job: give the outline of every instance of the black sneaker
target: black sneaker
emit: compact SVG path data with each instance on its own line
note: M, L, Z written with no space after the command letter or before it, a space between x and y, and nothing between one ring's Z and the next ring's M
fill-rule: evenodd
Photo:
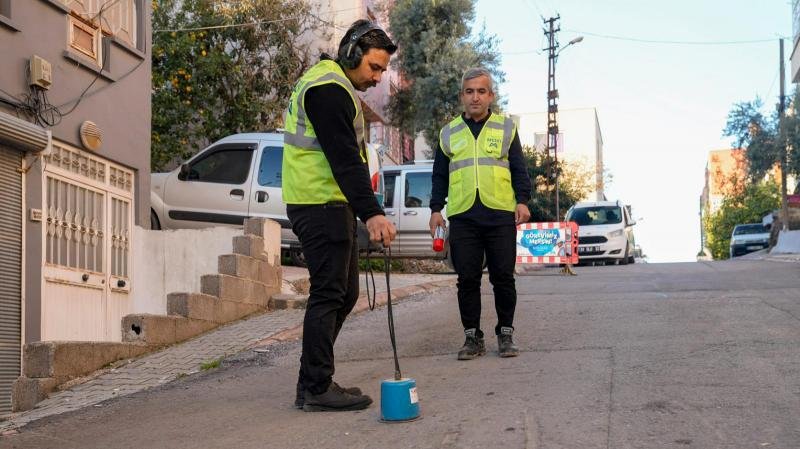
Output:
M347 392L339 386L332 382L327 391L323 393L316 395L306 390L304 394L305 403L302 409L306 412L339 411L346 411L361 410L366 408L372 403L372 399L367 395L354 395Z
M299 409L303 409L305 402L305 388L298 382L296 389L296 398L294 404L295 408ZM361 389L357 387L343 388L335 382L332 383L337 387L342 389L349 394L358 396L362 395Z
M466 338L464 345L458 353L458 360L471 360L479 356L484 355L486 351L483 337L478 337L476 329L473 328L464 330Z
M498 349L500 357L515 357L519 355L519 348L514 344L512 336L514 328L510 327L500 327L500 334L497 335L498 341Z

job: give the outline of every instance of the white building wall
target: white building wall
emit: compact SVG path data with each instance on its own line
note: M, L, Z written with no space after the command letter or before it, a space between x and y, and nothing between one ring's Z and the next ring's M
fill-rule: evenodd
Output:
M590 170L594 172L595 187L584 200L604 200L603 165L603 141L597 113L595 108L581 108L583 109L560 110L558 114L559 132L562 136L559 142L558 154L559 160L565 160L569 162L581 162ZM535 147L537 133L546 135L548 117L546 112L522 113L511 114L517 120L520 139L523 146Z
M218 256L233 253L233 237L242 234L241 228L227 227L217 227L193 230L189 229L157 231L147 230L135 225L134 230L133 268L134 276L131 290L132 300L130 313L166 314L166 298L168 293L177 292L200 292L200 280L202 275L218 273Z
M434 149L429 146L423 134L424 133L419 133L416 138L414 143L415 155L415 160L421 160L434 159Z

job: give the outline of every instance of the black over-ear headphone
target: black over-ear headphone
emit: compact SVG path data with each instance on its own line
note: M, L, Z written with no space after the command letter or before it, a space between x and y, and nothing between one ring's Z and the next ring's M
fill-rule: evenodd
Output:
M358 42L363 36L371 31L375 30L384 31L380 27L371 22L367 22L354 30L345 45L340 46L338 53L338 60L343 67L349 69L354 69L359 66L363 57L363 52L357 44Z

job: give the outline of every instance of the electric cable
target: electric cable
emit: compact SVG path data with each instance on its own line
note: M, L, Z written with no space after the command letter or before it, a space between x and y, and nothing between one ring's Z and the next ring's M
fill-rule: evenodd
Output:
M697 46L710 45L740 45L755 44L769 42L774 42L776 38L770 38L749 40L733 41L691 41L669 40L661 40L643 39L623 36L611 35L568 29L561 30L566 32L595 37L609 39L648 44L673 45L693 45ZM518 55L536 53L541 54L540 50L521 50L523 51L501 52L502 55ZM777 36L778 39L791 39L787 36Z
M67 115L73 112L81 102L89 89L95 84L100 77L103 71L106 70L106 64L109 58L107 54L103 59L103 62L100 69L96 73L96 75L90 84L86 87L75 101L75 104L71 107L69 111L63 113L62 115ZM96 15L92 17L92 21L99 16L99 22L101 23L100 28L102 28L102 23L103 19L102 15L105 10L107 6L112 6L115 2L114 2L104 4L100 9ZM61 106L62 107L71 102L68 102Z
M30 66L26 66L26 76L29 81L28 92L21 94L22 99L17 98L4 90L0 89L3 94L9 97L9 99L0 97L1 102L14 108L18 114L21 112L31 117L36 124L41 126L54 127L60 123L63 117L73 112L84 98L91 96L113 85L110 83L86 94L97 81L105 70L109 57L103 58L103 63L99 70L91 69L96 72L95 76L88 86L83 90L79 96L58 106L53 105L48 98L46 89L30 83ZM87 13L83 15L91 16L86 20L93 22L97 19L102 23L104 19L102 14L121 0L113 0L106 3L95 13ZM139 68L146 59L142 58L131 70L119 77L114 81L121 81ZM62 113L61 108L74 103L68 111Z
M251 22L200 27L165 29L153 30L153 33L160 33L167 32L172 33L190 31L199 31L217 29L254 26L268 24L278 23L305 18L309 16L329 25L338 28L338 26L332 22L325 21L312 13L305 15L301 15L272 20L267 20ZM349 8L324 12L327 14L350 11L362 8L355 8Z
M376 285L374 277L374 273L372 267L370 255L369 242L367 244L368 246L366 254L367 267L365 273L365 280L367 296L368 305L370 310L374 310L376 306ZM370 277L372 281L372 293L370 296Z
M691 45L731 45L750 44L768 42L774 42L775 38L749 40L731 41L691 41L669 40L663 40L645 39L622 36L614 35L610 35L570 29L565 29L561 31L602 38L619 40L643 43L660 44ZM789 36L776 36L780 39L789 39Z
M391 246L388 246L384 255L385 276L386 282L387 306L388 324L390 337L393 353L395 369L394 380L399 381L403 378L402 377L398 359L394 324L394 320L392 308L392 301L390 284L391 258Z
M147 58L142 58L131 70L116 78L114 83L109 83L87 94L87 92L99 78L105 68L105 64L108 58L104 58L103 65L96 75L94 79L89 86L88 85L79 96L63 103L55 108L58 110L74 102L75 103L70 110L60 114L63 116L67 115L74 111L83 99L90 97L118 83L133 73L144 63ZM147 39L143 39L144 45L142 50L145 55L147 54ZM103 7L98 13L102 21Z
M390 280L391 276L391 246L386 246L383 257L386 286L387 306L387 318L395 368L394 379L398 381L402 379L397 350L392 303ZM371 264L370 251L368 249L366 257L367 263L367 268L365 275L368 305L370 310L374 310L376 306L376 291L374 275ZM372 280L372 293L370 296L370 276Z

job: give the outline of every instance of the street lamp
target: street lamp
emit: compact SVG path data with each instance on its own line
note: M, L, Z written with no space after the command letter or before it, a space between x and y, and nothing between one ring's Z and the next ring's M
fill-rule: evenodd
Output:
M553 26L554 20L550 19L550 32L548 34L550 38L549 70L548 83L548 138L553 149L555 168L555 203L556 221L560 221L559 186L559 177L557 147L558 143L558 135L557 114L558 108L557 104L558 92L555 86L555 67L557 59L561 52L570 46L583 41L584 37L580 36L576 37L568 42L565 46L558 48L555 39L555 30Z
M557 52L557 56L562 51L571 45L573 45L577 43L582 42L584 38L583 36L578 36L570 41L563 47Z

